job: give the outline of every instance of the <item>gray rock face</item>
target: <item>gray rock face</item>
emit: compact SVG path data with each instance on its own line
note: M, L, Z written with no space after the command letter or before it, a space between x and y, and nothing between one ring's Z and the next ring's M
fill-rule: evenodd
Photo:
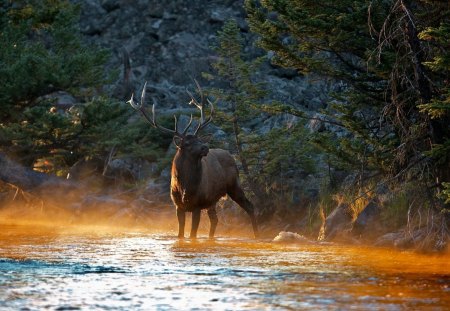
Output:
M146 0L90 0L86 1L72 0L81 6L80 28L86 40L111 50L112 58L108 65L110 70L121 70L123 66L123 50L125 49L129 56L131 67L129 82L135 93L142 87L144 81L148 81L149 93L159 99L162 108L175 108L184 105L189 99L185 91L186 87L194 89L194 78L200 81L202 86L208 87L210 82L200 79L203 72L215 74L210 65L215 56L211 48L216 42L216 35L226 21L230 19L236 20L246 38L248 45L245 50L252 56L260 56L266 53L251 46L252 36L248 31L242 0L237 1L219 0L208 1L202 0L184 1L178 0L166 1ZM295 70L278 68L269 64L270 53L268 53L267 62L263 67L262 76L271 92L270 99L293 105L298 109L309 111L315 111L325 106L327 98L325 94L335 86L328 81L299 75ZM124 83L123 74L114 85L108 86L112 93Z
M82 11L80 22L80 28L87 40L112 50L112 59L109 65L111 69L119 69L122 65L121 49L125 48L130 55L132 68L132 79L136 88L146 80L154 84L159 84L167 80L171 86L182 86L193 85L193 78L199 78L202 71L210 71L210 58L213 54L210 48L214 41L215 35L225 21L233 17L241 24L245 24L242 8L242 1L203 1L199 0L189 1L161 1L93 0L85 1L73 0L81 5Z

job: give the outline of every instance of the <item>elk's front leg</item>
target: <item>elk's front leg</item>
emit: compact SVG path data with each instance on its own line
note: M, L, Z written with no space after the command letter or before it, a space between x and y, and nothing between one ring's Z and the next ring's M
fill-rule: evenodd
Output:
M184 237L185 224L185 220L186 216L185 215L185 211L184 211L177 207L176 212L178 220L178 238L183 239Z
M198 210L194 210L192 213L192 224L190 236L191 239L196 239L197 231L199 226L201 211L199 208Z

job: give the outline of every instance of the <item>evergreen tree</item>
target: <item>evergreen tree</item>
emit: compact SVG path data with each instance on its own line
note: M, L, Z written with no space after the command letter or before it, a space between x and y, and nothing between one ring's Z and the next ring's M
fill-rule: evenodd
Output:
M448 107L448 33L449 9L448 4L436 1L413 1L393 0L357 1L267 0L261 1L247 0L246 5L249 15L249 22L252 30L260 35L259 44L264 48L275 52L274 62L285 67L293 67L304 73L316 73L345 83L345 90L334 95L335 103L328 106L327 114L342 125L350 134L338 138L327 132L318 142L321 146L348 168L356 170L364 166L364 171L381 174L385 180L405 181L412 180L419 181L424 189L433 189L448 180L450 171L448 145L450 136Z
M40 166L42 170L64 174L71 165L81 158L88 157L104 158L115 149L118 156L130 153L154 161L164 155L164 151L170 142L169 138L160 136L141 121L129 125L128 121L133 112L128 105L101 96L101 87L108 82L108 77L105 73L105 63L108 58L108 52L97 47L83 44L78 27L79 8L66 0L23 0L25 1L3 2L0 6L0 105L0 151L6 153L27 166L32 167ZM65 91L75 96L79 102L70 109L60 109L54 106L51 96L45 96L58 91Z
M256 198L265 198L265 193L263 189L256 179L255 173L250 166L248 148L252 143L242 131L242 127L244 123L256 117L260 113L254 109L255 105L264 97L265 93L259 84L253 82L251 77L260 63L260 59L250 62L246 62L243 58L243 40L238 27L235 21L231 20L226 23L223 28L218 34L218 46L214 49L220 58L213 65L219 75L225 80L228 85L226 89L212 91L212 94L228 105L224 111L228 112L221 115L221 121L230 126L233 139L233 144L244 173L246 182Z
M60 114L51 109L52 103L43 96L61 90L73 92L80 96L87 96L94 93L95 89L105 82L103 69L107 56L106 52L83 45L77 27L78 9L67 1L48 1L21 1L13 4L7 3L2 5L0 15L0 43L2 47L0 51L0 131L1 149L29 166L33 166L38 159L48 156L64 146L66 141L77 135L77 126L68 114ZM79 92L84 87L83 93Z
M210 94L214 95L220 102L220 111L217 119L224 130L230 134L228 143L232 146L241 164L245 182L259 206L264 207L261 218L268 218L274 211L274 201L277 197L276 192L282 192L291 193L293 188L298 181L297 177L301 171L308 173L314 171L314 162L311 157L310 145L304 139L306 131L303 124L299 123L287 128L273 128L264 135L252 132L257 120L267 119L268 116L262 109L267 93L262 82L257 82L259 70L263 57L250 61L243 51L244 47L244 39L239 28L234 20L229 20L218 34L218 43L215 48L218 58L212 65L217 71L218 77L213 77L225 87L209 90Z

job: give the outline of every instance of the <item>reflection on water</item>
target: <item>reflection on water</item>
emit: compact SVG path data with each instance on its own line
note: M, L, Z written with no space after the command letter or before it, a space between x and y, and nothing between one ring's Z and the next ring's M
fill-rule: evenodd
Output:
M27 309L75 310L79 309L138 310L263 310L350 310L405 310L418 309L445 310L450 307L450 256L429 256L383 249L316 244L300 245L281 245L263 241L229 238L218 238L215 242L200 238L197 242L177 240L174 235L143 232L117 233L105 233L92 231L63 233L59 231L44 230L24 231L22 227L3 226L0 235L0 309L12 310Z

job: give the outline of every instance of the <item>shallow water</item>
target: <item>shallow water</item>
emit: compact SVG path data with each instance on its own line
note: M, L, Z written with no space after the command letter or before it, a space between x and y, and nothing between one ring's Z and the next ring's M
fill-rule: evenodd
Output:
M315 244L285 245L242 238L221 237L212 242L206 239L178 241L172 233L129 232L125 233L110 233L96 229L74 232L2 225L0 236L0 310L7 310L181 310L406 310L450 310L450 255L432 256L375 248Z

